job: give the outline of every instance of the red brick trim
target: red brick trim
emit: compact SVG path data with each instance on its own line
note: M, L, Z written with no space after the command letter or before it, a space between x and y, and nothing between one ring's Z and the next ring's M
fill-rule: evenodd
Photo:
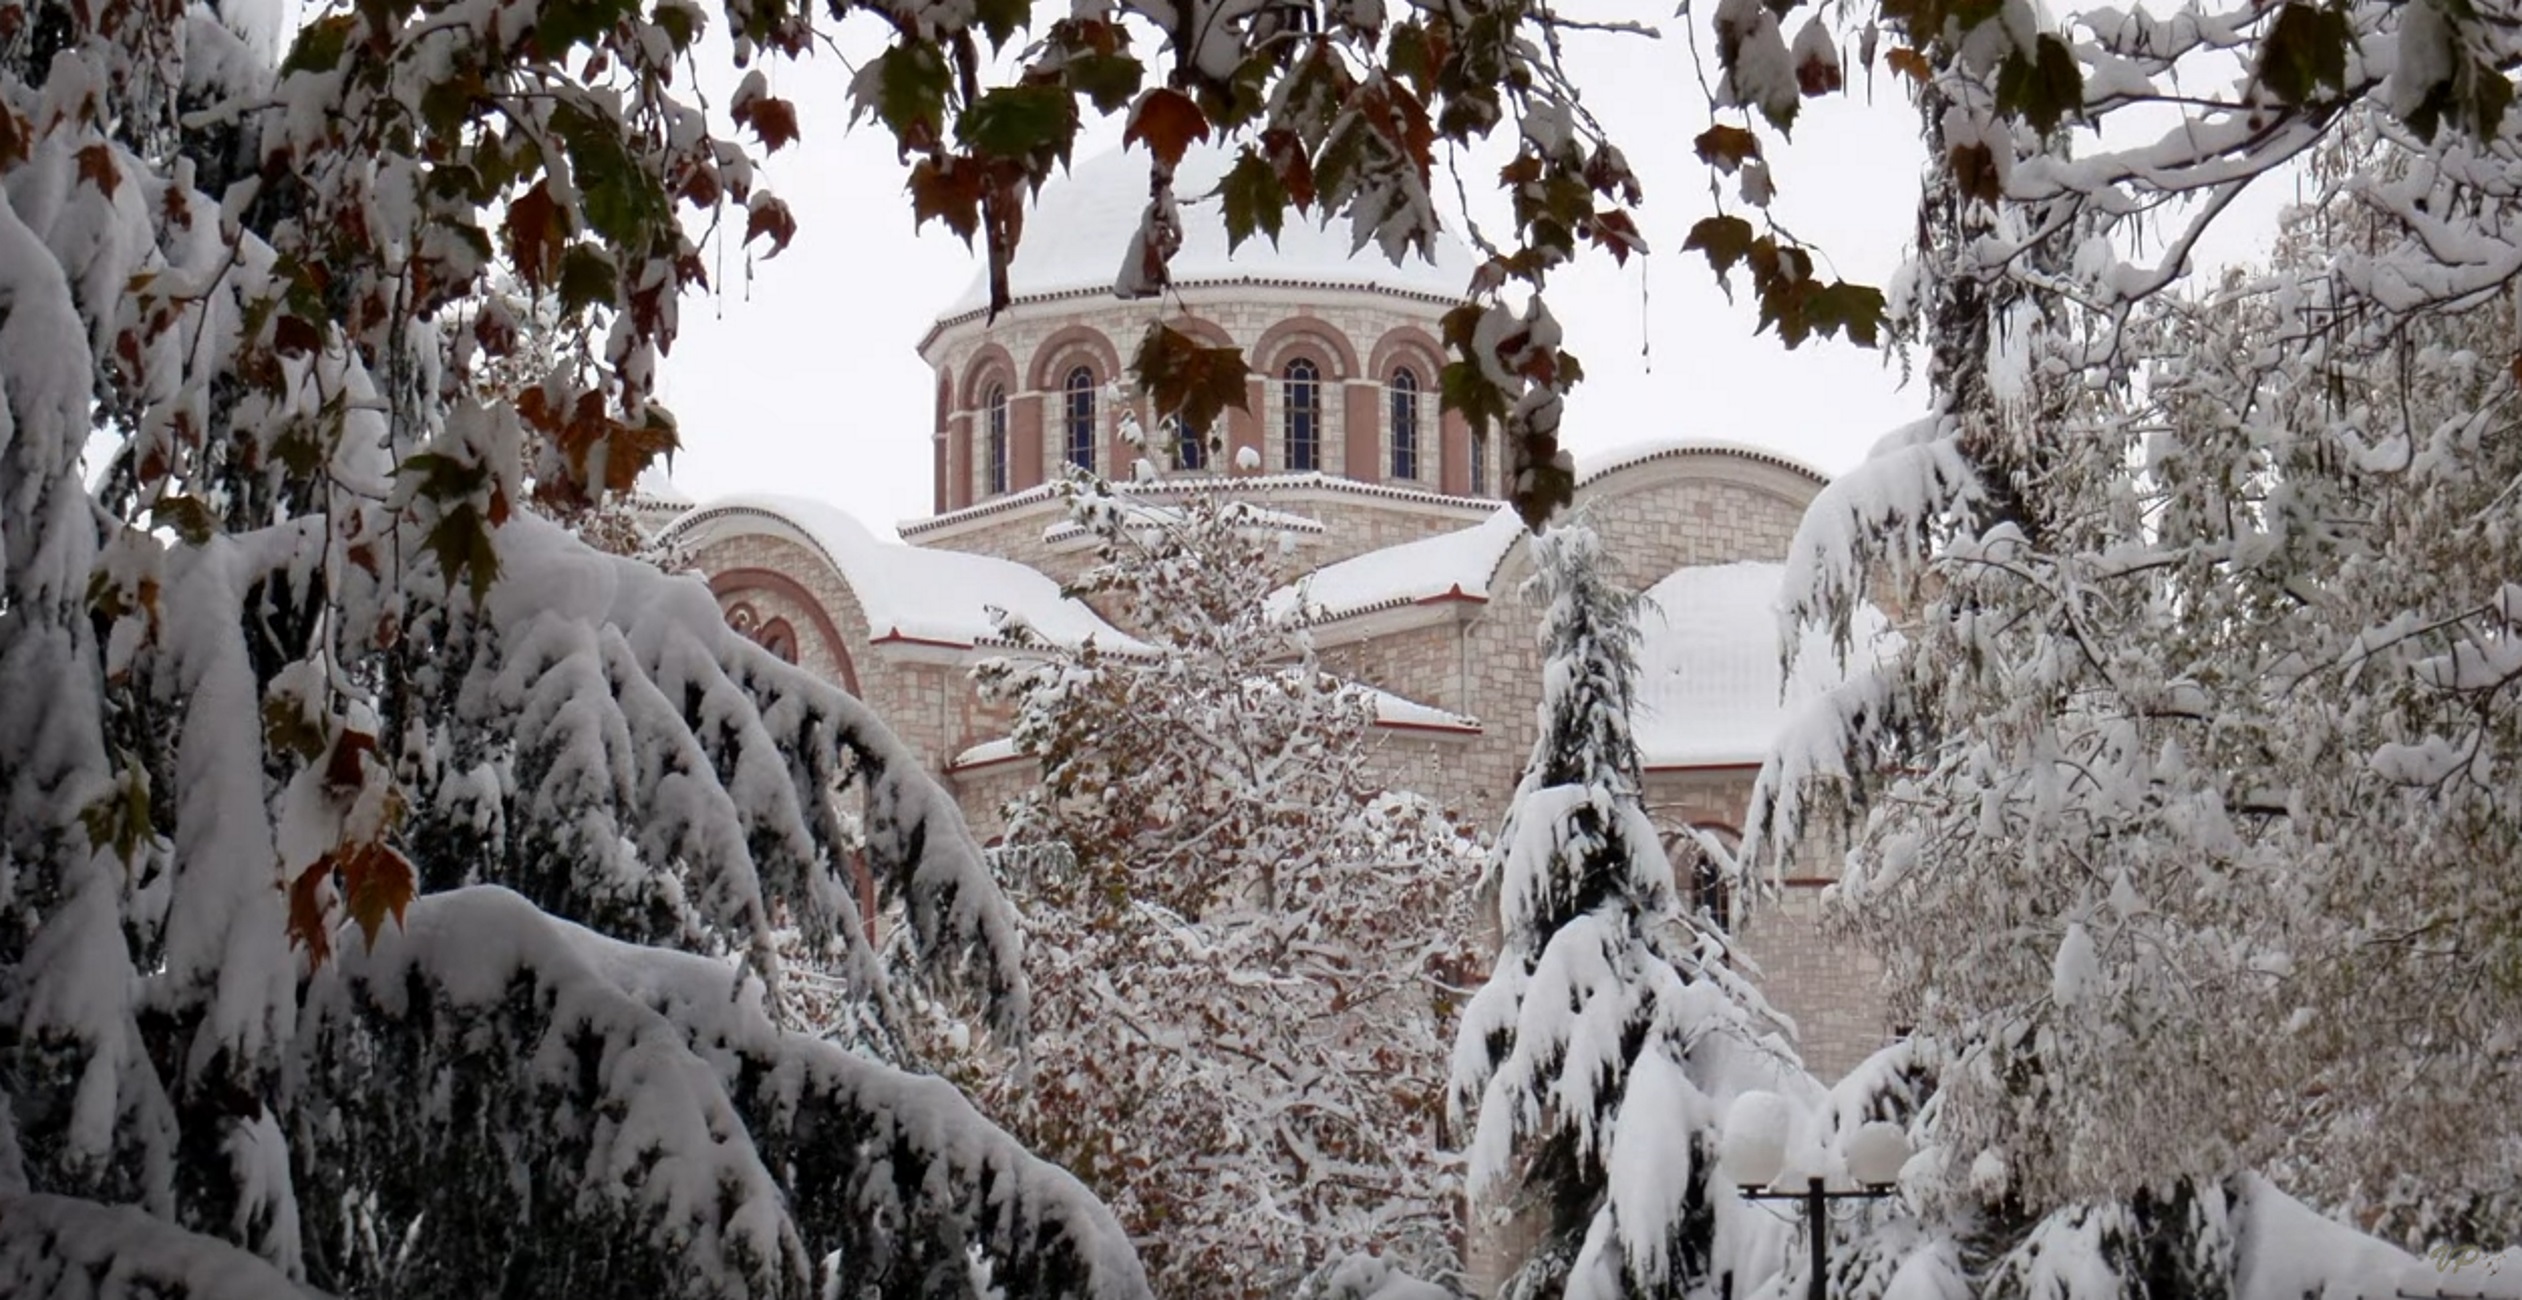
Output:
M1070 357L1083 353L1100 386L1112 382L1122 374L1122 363L1113 342L1100 330L1086 324L1071 324L1051 333L1035 350L1032 365L1031 387L1045 393L1060 391L1067 371L1073 368ZM1100 417L1104 405L1098 397L1098 412Z
M818 599L793 579L775 570L761 568L741 567L723 570L709 576L709 585L713 596L721 601L738 600L744 592L755 590L767 591L787 599L806 611L810 620L839 665L844 689L857 696L860 689L846 641Z
M1400 721L1387 721L1379 719L1372 724L1381 729L1396 731L1408 731L1457 736L1472 736L1482 734L1484 729L1476 724L1446 724Z
M1486 604L1490 599L1486 596L1465 592L1459 583L1454 583L1447 592L1418 598L1409 603L1421 605L1433 605L1453 603ZM1399 602L1385 602L1389 604Z
M957 406L965 412L977 411L982 394L992 380L1003 382L1011 400L1019 390L1019 368L1005 347L994 342L983 345L965 365Z
M962 650L972 649L972 643L968 642L921 637L904 634L896 626L881 635L870 636L870 645L900 645L921 646Z
M1382 286L1287 277L1232 275L1176 280L1171 287L1177 290L1217 287L1293 288L1355 293L1447 308L1459 305L1463 297ZM1015 295L1009 308L1039 303L1096 299L1109 304L1112 292L1108 284L1054 292ZM987 318L987 307L976 307L935 320L915 348L923 356L951 329Z
M1322 365L1324 381L1343 381L1358 377L1360 369L1355 347L1341 330L1327 321L1307 315L1292 315L1265 330L1249 353L1254 371L1276 383L1287 363L1300 354L1308 354Z
M1379 384L1388 386L1393 372L1406 360L1416 371L1423 395L1436 391L1445 353L1441 344L1431 335L1416 326L1403 325L1387 330L1371 350L1367 376Z
M1817 469L1781 454L1754 448L1715 443L1680 443L1648 449L1591 467L1580 476L1577 486L1581 491L1614 476L1652 463L1689 456L1732 457L1781 468L1808 479L1817 486L1826 486L1830 479Z

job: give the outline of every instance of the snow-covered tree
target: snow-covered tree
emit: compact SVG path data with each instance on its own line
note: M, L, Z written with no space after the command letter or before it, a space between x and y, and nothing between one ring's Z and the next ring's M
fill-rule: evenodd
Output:
M2020 164L2043 179L1977 200L1987 238L1948 251L1937 277L1994 279L2014 306L1974 327L1930 322L1952 380L1945 413L1895 437L1815 504L1793 562L1808 582L1790 617L1838 623L1868 593L1909 615L1893 662L1855 681L1772 766L1754 817L1773 852L1829 804L1855 817L1846 899L1919 1027L1961 1048L1943 1075L1941 1127L1959 1170L1982 1169L2037 1215L2186 1187L2199 1208L2243 1169L2413 1240L2499 1238L2522 1228L2509 1177L2522 1129L2477 1091L2515 1069L2522 986L2509 977L2522 950L2522 805L2498 770L2522 715L2513 440L2517 186L2501 109L2472 97L2511 33L2427 2L2356 10L2362 43L2343 76L2261 66L2262 91L2282 72L2313 77L2319 113L2270 102L2247 133L2238 112L2215 124L2235 156L2115 170L2134 154ZM2223 205L2283 138L2312 202L2290 218L2273 265L2180 294L2119 263L2108 242L2118 217L2191 166ZM2263 36L2281 53L2309 35Z
M1471 1202L1498 1221L1517 1217L1539 1228L1536 1245L1499 1294L1511 1297L1681 1296L1716 1285L1719 1219L1741 1207L1714 1171L1718 1127L1735 1095L1795 1071L1764 1002L1738 971L1721 933L1685 912L1656 830L1641 804L1639 758L1629 729L1636 673L1635 596L1614 589L1602 572L1597 537L1584 527L1561 527L1535 538L1536 588L1545 609L1542 730L1494 850L1482 892L1497 904L1502 946L1489 980L1466 1008L1455 1047L1450 1098L1457 1121L1469 1127Z
M673 434L648 394L681 292L703 267L681 221L730 200L770 214L746 159L673 90L702 18L689 5L363 6L316 16L276 70L201 5L0 3L0 1292L275 1295L298 1283L342 1294L632 1293L678 1296L1145 1294L1144 1278L1119 1224L1071 1177L1034 1159L943 1085L788 1030L770 917L783 912L884 1026L889 1003L840 875L842 792L863 801L864 846L933 978L967 988L1010 1037L1026 1016L1018 933L951 801L860 702L744 643L700 584L592 551L534 514L523 466L528 425L543 435L535 494L562 504L623 488ZM585 329L569 361L509 404L484 401L472 362L513 345L483 280L494 260ZM91 491L81 451L101 434L110 469Z
M1364 690L1322 672L1292 611L1272 611L1280 537L1265 514L1219 491L1153 504L1083 476L1070 482L1072 517L1095 538L1098 560L1076 587L1136 635L1129 645L1038 648L982 667L985 689L1016 704L1015 743L1042 759L1042 784L1011 807L1011 842L1068 849L1011 890L1025 918L1035 1018L1029 1075L983 1074L983 1103L1102 1192L1143 1243L1159 1292L1186 1297L1281 1296L1312 1268L1369 1251L1424 1278L1456 1270L1458 1170L1442 1149L1443 1073L1454 987L1477 958L1466 901L1476 873L1477 848L1426 800L1378 791L1369 779L1373 703Z

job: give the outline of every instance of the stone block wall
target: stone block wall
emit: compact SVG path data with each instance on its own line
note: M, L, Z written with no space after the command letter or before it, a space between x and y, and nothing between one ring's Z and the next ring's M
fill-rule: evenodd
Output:
M1003 808L1035 785L1041 776L1038 763L1027 758L982 765L948 774L945 782L956 798L975 837L986 845L1003 838L1006 830Z
M724 611L740 603L785 619L797 631L800 665L853 689L932 771L941 771L967 746L1005 731L1005 712L981 703L962 664L907 657L871 641L864 610L840 574L809 549L781 536L748 533L723 537L693 551L689 563L707 575ZM783 581L765 581L763 575L775 575Z
M1796 1022L1798 1045L1806 1068L1823 1081L1834 1081L1894 1037L1886 1015L1880 959L1857 943L1832 933L1824 918L1824 891L1834 878L1817 876L1789 876L1784 885L1753 906L1738 926L1734 939L1759 972L1758 984L1773 1007Z

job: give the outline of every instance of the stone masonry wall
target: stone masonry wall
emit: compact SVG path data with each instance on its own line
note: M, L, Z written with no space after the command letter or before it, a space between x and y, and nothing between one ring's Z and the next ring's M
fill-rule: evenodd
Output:
M1486 518L1489 506L1468 501L1440 501L1363 491L1342 484L1276 481L1258 484L1243 496L1258 506L1324 525L1321 533L1298 533L1296 550L1287 563L1287 577L1377 549L1456 531ZM1071 538L1056 544L1044 540L1045 530L1066 521L1065 507L1046 496L975 513L948 530L913 529L918 544L1017 560L1063 582L1073 581L1093 559L1091 547Z
M858 693L931 771L940 771L967 745L980 705L960 666L905 660L871 644L863 608L840 575L810 550L784 538L763 534L740 534L719 539L693 552L690 565L712 575L757 571L774 572L811 594L838 635L855 675ZM792 612L765 588L744 586L719 591L722 611L741 600L764 609L777 609L798 629L801 651L821 639L803 610ZM830 658L810 662L812 652L800 656L801 663L838 682Z

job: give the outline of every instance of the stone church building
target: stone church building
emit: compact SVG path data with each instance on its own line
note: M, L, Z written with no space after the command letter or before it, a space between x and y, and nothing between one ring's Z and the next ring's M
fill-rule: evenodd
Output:
M1469 279L1471 254L1448 239L1434 261L1393 266L1371 249L1352 258L1347 233L1291 220L1276 248L1258 237L1230 258L1216 213L1190 203L1171 293L1159 300L1120 301L1111 286L1147 194L1144 158L1112 153L1046 185L1010 275L1013 306L988 321L979 282L938 317L917 346L933 377L933 511L885 541L845 513L804 498L742 497L702 503L673 518L661 539L708 578L729 620L759 642L865 697L948 783L984 841L999 832L1001 803L1034 779L1034 761L1007 742L1007 717L975 695L970 666L1009 647L995 635L994 610L1008 610L1054 640L1129 639L1061 587L1093 558L1053 487L1065 462L1127 481L1150 505L1227 485L1292 538L1287 586L1275 598L1305 613L1326 666L1378 689L1379 759L1391 785L1433 796L1479 827L1498 826L1536 734L1539 612L1522 594L1532 561L1518 520L1499 502L1499 452L1438 406L1439 321ZM1675 418L1666 438L1581 465L1577 501L1627 585L1647 592L1637 718L1649 811L1680 845L1687 827L1737 834L1754 772L1784 716L1774 602L1789 541L1823 478L1784 456L1699 435ZM1807 1065L1832 1079L1888 1038L1872 961L1816 924L1825 873L1815 864L1744 920L1737 934L1773 1004L1796 1020ZM1245 409L1227 411L1223 427L1135 447L1121 437L1124 359L1157 318L1212 343L1239 346L1253 370ZM1211 189L1224 160L1194 153L1177 179L1184 196Z

